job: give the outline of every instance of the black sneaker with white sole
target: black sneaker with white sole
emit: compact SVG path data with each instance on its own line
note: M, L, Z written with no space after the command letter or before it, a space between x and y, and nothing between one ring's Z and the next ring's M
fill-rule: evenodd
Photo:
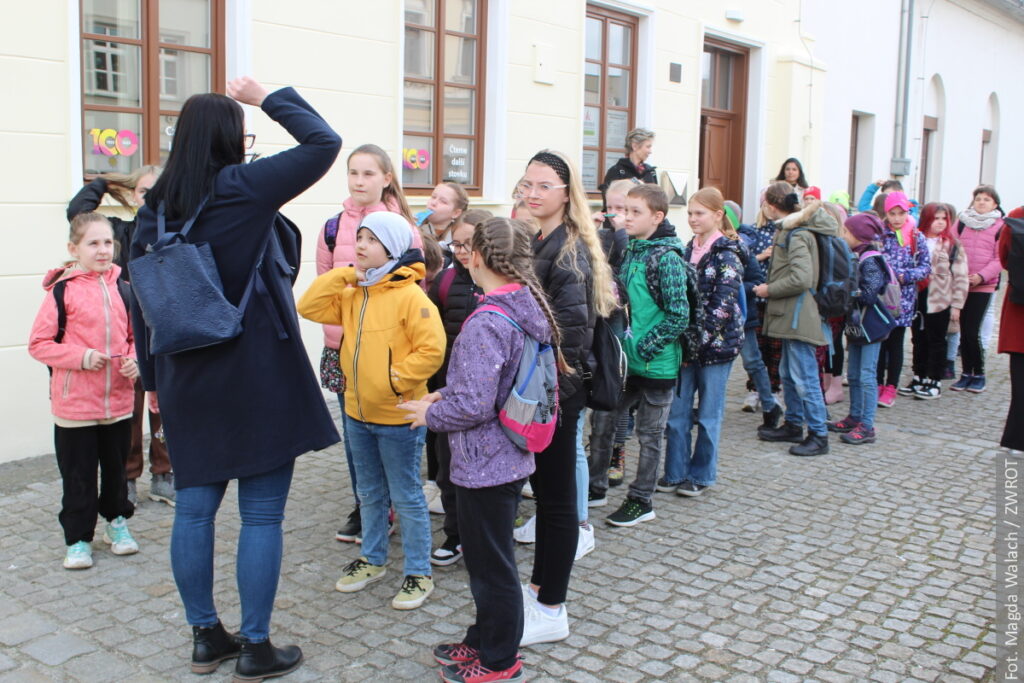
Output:
M622 527L630 527L645 521L653 520L656 516L651 503L642 501L636 498L627 497L618 510L608 517L606 521L610 524Z
M588 507L604 507L607 503L607 498L605 494L598 494L592 491L588 491Z
M357 505L349 515L345 523L337 532L335 538L341 542L355 543L360 537L362 528L360 507Z
M655 487L656 491L664 493L671 493L676 491L681 482L671 483L663 477L657 480Z
M687 480L678 486L676 490L677 495L689 497L695 497L700 496L707 487L706 485L701 485L689 480Z
M432 552L430 558L430 564L437 566L449 566L458 562L463 556L461 545L458 538L449 536L446 539L443 544Z

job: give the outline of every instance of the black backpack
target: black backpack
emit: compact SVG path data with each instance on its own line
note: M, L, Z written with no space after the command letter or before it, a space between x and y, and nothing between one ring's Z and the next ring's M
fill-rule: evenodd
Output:
M1009 276L1010 289L1008 295L1012 303L1019 305L1024 305L1024 219L1014 218L1004 218L1004 225L1011 230L1009 257L1007 261L1007 269Z
M664 310L663 289L661 285L659 267L661 257L670 250L679 253L686 273L686 293L689 316L689 322L679 339L682 349L682 362L692 362L697 360L702 341L705 313L705 298L699 287L699 280L697 272L693 265L683 257L680 250L669 246L662 245L653 248L648 251L645 263L646 287L654 298L657 305Z
M584 373L584 378L587 398L586 406L594 410L611 411L615 410L625 389L627 365L625 353L609 319L598 316L595 323L591 352L595 365L589 373Z
M819 257L819 268L816 286L810 290L815 301L822 319L845 317L854 307L855 297L859 289L859 265L858 260L844 239L838 236L830 236L812 232ZM799 227L794 229L787 235L783 246L788 250L790 240L794 234L808 229Z

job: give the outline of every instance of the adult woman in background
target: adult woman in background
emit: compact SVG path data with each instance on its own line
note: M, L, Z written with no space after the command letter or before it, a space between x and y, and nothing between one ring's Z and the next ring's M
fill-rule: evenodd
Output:
M643 183L657 184L656 167L645 162L651 154L655 132L642 128L635 128L628 133L625 139L625 148L628 154L620 159L607 170L602 183L598 188L604 196L610 184L617 180L634 178Z
M245 307L242 334L229 342L172 355L149 356L141 310L135 309L137 343L146 389L157 390L166 440L176 475L177 505L171 540L171 566L193 633L192 671L210 674L222 661L237 657L235 680L259 680L293 671L302 661L299 647L274 648L269 641L269 625L279 577L283 542L281 526L296 457L308 451L322 449L340 440L301 341L291 289L291 273L275 224L279 208L316 182L332 166L342 142L326 123L291 87L270 94L257 82L245 76L228 84L232 99L216 93L191 96L182 109L165 171L150 191L139 214L131 252L132 260L141 257L158 236L158 212L166 213L167 231L180 231L186 221L196 217L188 241L210 244L228 302L238 305L252 280L251 303ZM240 637L227 635L213 602L214 520L229 480L237 479L241 527L237 549L237 579L241 609ZM262 108L299 142L298 146L244 165L246 135L242 108L233 100Z

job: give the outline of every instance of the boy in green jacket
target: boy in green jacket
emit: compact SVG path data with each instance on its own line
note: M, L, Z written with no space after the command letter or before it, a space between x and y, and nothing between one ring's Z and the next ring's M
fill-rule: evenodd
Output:
M690 322L686 293L686 266L682 256L683 245L666 219L668 200L663 190L654 184L637 185L626 196L625 229L630 238L620 273L628 301L629 324L624 333L623 345L628 365L626 387L615 412L595 413L595 421L608 420L614 422L635 407L635 429L640 446L637 474L621 507L606 519L609 523L618 526L632 526L655 518L652 499L663 450L663 436L673 398L673 391L682 361L680 337ZM605 436L591 439L589 506L596 507L605 505L612 445ZM610 435L611 431L595 423L593 435Z

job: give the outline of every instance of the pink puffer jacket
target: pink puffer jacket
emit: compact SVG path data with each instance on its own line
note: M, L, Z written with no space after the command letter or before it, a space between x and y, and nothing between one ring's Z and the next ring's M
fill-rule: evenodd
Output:
M1000 274L1003 269L999 259L997 247L997 235L1003 226L1003 221L999 219L986 229L977 230L962 224L958 225L960 241L967 256L968 271L969 275L979 274L983 277L980 285L970 287L970 292L994 292Z
M382 211L400 212L397 203L392 201L388 206L382 202L366 207L358 205L349 197L344 201L333 253L328 247L325 240L326 221L318 236L316 258L317 275L321 275L336 267L353 267L355 263L356 234L365 216L371 213ZM343 330L340 326L324 325L324 346L334 349L339 349ZM422 249L422 238L418 229L410 224L413 235L412 248Z
M33 324L28 349L32 357L53 368L50 384L51 409L54 416L69 420L98 420L128 415L133 412L134 400L133 381L119 374L121 358L114 358L101 369L94 371L82 369L86 353L91 349L109 356L136 357L129 317L116 283L120 268L114 264L110 270L100 274L75 267L54 269L44 276L43 287L47 293ZM63 342L54 342L58 329L56 300L52 292L54 285L61 280L67 280L64 298L67 319Z

